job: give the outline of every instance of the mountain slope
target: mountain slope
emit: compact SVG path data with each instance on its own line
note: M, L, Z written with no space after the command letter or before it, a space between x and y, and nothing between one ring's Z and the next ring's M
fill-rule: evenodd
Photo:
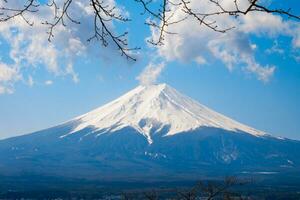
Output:
M212 110L179 93L174 89L164 84L148 86L139 86L121 97L101 107L58 126L31 134L0 141L0 175L6 175L17 176L27 174L44 175L107 180L134 180L189 179L204 177L221 176L231 174L239 175L263 173L281 175L290 174L300 180L299 174L300 159L298 155L300 151L300 141L276 138L235 121Z
M191 99L181 94L166 84L158 84L160 85L143 86L139 86L116 100L77 118L71 121L79 123L76 127L70 134L74 133L88 127L94 127L95 131L104 130L100 133L111 132L127 127L131 127L146 137L150 143L152 142L151 133L155 133L161 131L164 127L168 127L168 131L164 135L168 136L183 132L194 130L200 127L212 127L232 131L240 131L259 136L264 135L264 133L242 124L220 114L211 110Z

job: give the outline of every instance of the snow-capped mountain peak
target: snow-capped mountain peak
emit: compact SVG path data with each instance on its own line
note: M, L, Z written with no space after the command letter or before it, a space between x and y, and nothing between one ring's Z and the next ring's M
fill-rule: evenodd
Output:
M236 132L241 131L257 136L264 135L265 133L254 129L248 126L244 125L218 113L202 105L188 97L181 94L171 87L165 84L156 84L158 85L139 86L113 101L88 113L73 119L78 124L69 135L88 127L93 127L97 133L99 135L106 132L112 132L127 127L132 127L146 137L149 143L152 143L151 135L162 130L163 128L168 127L165 136L170 136L179 133L190 131L202 127L214 127Z

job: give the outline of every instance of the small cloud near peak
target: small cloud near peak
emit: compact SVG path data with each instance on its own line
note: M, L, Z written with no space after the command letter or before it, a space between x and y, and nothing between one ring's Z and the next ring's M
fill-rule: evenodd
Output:
M149 63L139 76L138 75L137 80L139 80L141 85L151 85L156 83L157 79L161 73L162 71L165 67L165 63L163 62L157 64L153 63Z

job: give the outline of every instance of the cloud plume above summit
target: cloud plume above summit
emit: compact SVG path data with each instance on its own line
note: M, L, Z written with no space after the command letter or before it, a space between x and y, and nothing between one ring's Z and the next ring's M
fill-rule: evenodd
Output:
M157 80L162 71L165 67L165 63L163 62L155 64L151 62L150 62L142 72L137 78L137 80L139 80L141 85L150 85L156 83Z

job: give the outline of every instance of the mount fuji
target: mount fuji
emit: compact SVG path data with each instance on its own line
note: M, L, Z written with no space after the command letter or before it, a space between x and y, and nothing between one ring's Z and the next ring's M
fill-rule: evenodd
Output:
M54 127L29 134L0 141L0 175L12 176L31 175L37 175L106 180L166 180L187 180L202 177L213 177L228 175L262 174L267 175L284 175L289 174L300 179L300 141L283 138L277 138L231 119L208 108L180 93L166 84L158 84L147 86L139 86L113 101L90 112Z

